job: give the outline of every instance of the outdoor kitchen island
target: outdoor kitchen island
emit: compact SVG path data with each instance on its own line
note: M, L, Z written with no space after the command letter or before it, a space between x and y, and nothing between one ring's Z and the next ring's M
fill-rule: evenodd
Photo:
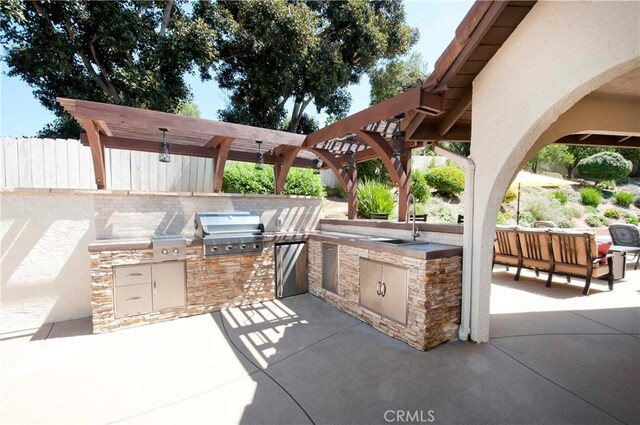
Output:
M462 274L462 247L454 245L397 239L331 232L317 232L309 235L309 292L351 315L360 319L382 332L403 341L417 349L428 350L456 337L460 322Z
M455 337L460 320L462 270L461 265L462 248L457 243L458 232L422 224L423 236L419 241L394 239L370 234L384 232L355 228L333 230L329 220L320 220L321 230L306 232L266 232L262 234L262 245L259 250L238 255L206 255L206 242L198 238L186 240L182 259L154 260L155 243L151 239L129 240L99 240L88 246L91 254L93 329L97 333L211 312L226 308L276 299L276 246L281 243L306 242L307 247L309 292L379 330L420 350L427 350ZM175 303L155 307L156 289L155 267L182 263L182 284L180 273L172 274L173 285L177 288L184 284L184 296ZM137 312L118 312L119 292L127 291L126 300L135 304L146 295L128 292L135 287L148 288L154 292L153 301ZM120 270L131 271L132 282L118 283ZM163 251L180 255L179 249L170 248ZM391 229L396 235L405 236L401 231ZM345 230L360 231L367 234L349 233ZM407 226L396 222L395 226ZM424 232L430 228L437 231Z

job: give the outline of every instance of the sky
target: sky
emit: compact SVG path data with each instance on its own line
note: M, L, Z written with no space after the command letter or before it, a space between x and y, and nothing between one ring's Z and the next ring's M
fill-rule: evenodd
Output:
M420 52L427 65L427 71L432 71L435 62L453 38L457 27L474 1L435 1L405 0L405 7L408 24L420 31L420 38L412 50ZM44 108L33 96L31 87L18 78L6 76L7 68L3 61L0 67L2 74L0 78L0 135L16 137L32 136L55 118L53 113ZM225 106L227 95L217 87L215 81L202 83L196 74L186 77L192 90L194 102L199 106L202 118L217 119L217 111ZM370 86L365 75L359 84L349 87L352 98L350 115L369 106L369 98ZM317 118L322 127L325 122L325 114L319 114L310 106L306 111Z

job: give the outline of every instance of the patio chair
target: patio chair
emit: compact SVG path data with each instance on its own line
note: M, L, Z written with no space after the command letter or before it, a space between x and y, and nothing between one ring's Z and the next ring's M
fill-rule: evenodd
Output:
M416 214L415 217L415 221L418 222L426 222L427 220L427 214ZM409 214L409 221L412 221L414 218L414 214L410 213L412 214Z
M601 278L606 277L608 281L609 289L613 290L613 267L612 254L606 254L599 256L597 244L593 233L583 233L551 232L550 235L552 248L553 260L551 264L550 277L546 284L547 288L551 286L551 276L555 273L568 276L573 276L585 278L585 285L583 291L583 295L588 295L592 277Z
M546 284L550 284L552 278L551 263L551 243L550 236L548 231L540 230L518 229L518 237L522 255L522 267L532 269L538 277L540 270L550 272Z
M536 221L533 226L535 228L556 228L558 227L554 222L548 221Z
M640 250L640 228L637 226L629 224L613 224L609 226L609 231L614 245L629 247L638 247ZM636 251L632 260L637 258L635 268L637 270L640 261L640 251Z
M519 280L521 268L521 255L516 228L496 228L496 237L494 243L492 270L495 264L505 265L508 271L510 266L514 266L518 268L515 276L515 280Z

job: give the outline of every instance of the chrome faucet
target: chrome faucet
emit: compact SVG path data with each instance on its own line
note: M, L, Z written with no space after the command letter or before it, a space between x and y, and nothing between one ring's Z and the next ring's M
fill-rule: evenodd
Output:
M415 194L410 194L407 198L407 210L409 210L409 205L413 204L413 209L412 230L412 235L413 241L417 241L416 240L420 235L420 234L416 227L416 199L414 195Z

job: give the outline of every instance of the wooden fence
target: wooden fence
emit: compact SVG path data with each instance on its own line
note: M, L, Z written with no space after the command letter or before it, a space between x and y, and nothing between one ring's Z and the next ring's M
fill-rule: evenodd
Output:
M2 137L0 141L0 187L11 188L50 188L95 189L95 176L89 147L82 145L78 140L23 138L14 138ZM107 188L114 190L212 192L212 159L175 155L171 155L171 163L160 163L156 153L132 151L106 148L105 151Z

